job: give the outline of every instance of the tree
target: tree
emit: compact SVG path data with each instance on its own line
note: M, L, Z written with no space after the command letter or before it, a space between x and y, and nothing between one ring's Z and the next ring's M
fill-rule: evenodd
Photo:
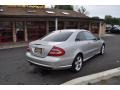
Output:
M79 7L77 11L83 14L87 15L88 13L88 11L86 9L86 7L85 9L82 5L80 8Z
M120 18L116 18L111 16L112 15L106 15L105 17L105 21L107 24L116 25L120 25Z
M95 16L91 18L98 19L100 18L98 16Z
M54 7L55 9L59 9L70 10L74 10L72 5L55 5Z
M112 16L110 15L106 15L105 18L105 22L108 24L114 25L113 24Z

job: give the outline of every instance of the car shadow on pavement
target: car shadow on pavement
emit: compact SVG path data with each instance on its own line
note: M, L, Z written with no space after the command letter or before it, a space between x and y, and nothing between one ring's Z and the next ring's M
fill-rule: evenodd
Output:
M29 71L29 73L34 74L41 74L39 75L44 76L51 75L51 76L55 74L55 75L59 74L60 76L60 72L62 74L70 74L71 73L69 69L57 70L53 70L49 69L51 70L47 69L49 70L45 69L42 69L38 67L33 67L33 69Z
M96 58L98 58L102 56L102 55L97 54L97 55L94 56L89 59L83 63L83 69L85 65L94 61L96 61Z
M70 69L56 70L50 70L42 69L38 67L31 67L31 69L29 69L28 74L32 76L33 77L37 76L38 78L38 79L42 77L43 80L48 84L50 84L49 81L45 81L48 79L51 79L49 80L53 82L53 85L55 82L55 85L57 80L57 84L62 84L62 83L75 78L83 76L86 74L86 70L84 73L85 68L83 68L89 65L87 64L94 62L96 59L97 58L102 56L98 55L97 55L95 56L83 63L83 67L80 72L76 73L73 73Z
M29 71L29 73L34 74L39 74L43 76L45 76L49 75L53 76L58 74L58 76L62 76L60 75L65 74L67 75L68 74L72 74L72 75L77 73L72 72L70 69L68 69L54 70L48 69L49 70L45 69L42 69L37 66L38 67L33 67L33 69ZM101 55L95 55L95 56L91 58L83 63L83 69L84 67L85 66L89 63L95 61L93 60ZM78 73L79 73L79 72L78 71Z

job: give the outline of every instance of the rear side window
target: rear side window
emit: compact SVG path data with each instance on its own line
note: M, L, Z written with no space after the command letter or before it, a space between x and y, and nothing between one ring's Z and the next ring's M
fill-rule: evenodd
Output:
M73 32L54 32L48 35L42 39L40 40L46 41L59 42L65 41L71 36Z
M83 32L79 32L76 37L76 41L81 41L86 40L85 36Z

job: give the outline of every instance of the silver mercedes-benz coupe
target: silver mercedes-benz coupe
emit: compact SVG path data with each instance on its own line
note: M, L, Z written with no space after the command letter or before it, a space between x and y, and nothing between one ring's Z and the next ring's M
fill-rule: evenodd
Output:
M105 50L105 45L104 40L103 40L99 37L94 36L90 31L81 29L63 29L65 30L60 30L54 31L48 35L47 35L44 37L35 41L29 43L26 54L27 60L29 63L43 67L47 68L56 69L70 68L72 71L76 72L80 71L83 65L83 62L89 59L97 54L104 54Z

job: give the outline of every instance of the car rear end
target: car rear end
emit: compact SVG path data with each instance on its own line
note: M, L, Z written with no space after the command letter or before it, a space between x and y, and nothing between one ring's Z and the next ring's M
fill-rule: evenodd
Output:
M67 34L66 34L59 32L60 33L62 34L60 35L65 35L65 39L62 39L58 34L57 37L55 38L51 36L55 36L57 35L52 34L54 35L50 36L51 35L49 35L44 38L40 40L36 40L36 41L30 43L28 47L26 55L27 57L27 61L33 64L41 66L46 68L57 69L67 68L71 67L71 65L70 61L72 61L71 57L70 59L69 56L66 56L66 52L67 48L66 49L65 45L67 42L67 41L71 36L73 32L71 32ZM57 39L58 37L58 41Z

